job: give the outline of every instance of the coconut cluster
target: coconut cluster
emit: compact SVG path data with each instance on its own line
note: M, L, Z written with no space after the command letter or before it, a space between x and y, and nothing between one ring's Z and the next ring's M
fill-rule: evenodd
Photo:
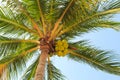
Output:
M56 55L58 55L59 57L63 56L62 57L66 55L68 52L68 42L65 40L58 40L56 43L55 47Z

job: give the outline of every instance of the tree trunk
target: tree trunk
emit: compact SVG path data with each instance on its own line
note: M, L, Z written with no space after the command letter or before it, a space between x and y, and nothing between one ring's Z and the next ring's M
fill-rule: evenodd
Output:
M44 80L44 75L45 77L44 73L45 75L45 69L46 61L48 57L48 54L49 50L47 49L42 49L44 50L40 50L42 51L40 56L38 65L36 71L35 76L35 80Z

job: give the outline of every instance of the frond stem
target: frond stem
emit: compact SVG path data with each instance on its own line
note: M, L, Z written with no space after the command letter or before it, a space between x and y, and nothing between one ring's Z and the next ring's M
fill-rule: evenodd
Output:
M56 31L55 34L52 35L49 39L49 41L53 39L54 41L55 37L57 37L57 36L62 29L63 27L63 25L60 25Z
M38 4L39 11L41 18L41 19L43 26L43 30L45 36L46 34L46 27L47 27L45 23L44 17L41 9L40 0L37 0L37 4Z
M40 44L40 41L34 40L3 40L5 41L1 40L3 41L0 40L0 44L3 43L15 43L22 42L29 43L33 43Z
M112 13L116 13L116 12L120 11L120 8L118 8L116 9L109 10L102 12L100 12L94 15L88 17L82 21L78 21L78 22L68 27L62 31L60 32L58 36L60 36L65 33L69 31L74 27L82 23L95 17L104 15Z
M84 55L76 54L78 53L71 51L73 50L69 50L70 54L74 55L78 57L80 57L80 58L93 63L100 66L101 67L107 70L114 71L114 70L106 65L107 66L105 66L101 64L100 64L94 60L88 58L83 56Z
M13 25L17 27L27 31L34 34L38 35L36 32L28 28L27 27L17 23L17 22L9 20L2 18L0 18L0 21L3 21Z
M70 2L64 11L61 16L56 23L55 22L54 29L52 31L51 36L53 36L54 35L56 30L57 30L59 25L67 11L68 11L74 0L71 0Z
M43 37L43 33L42 32L38 26L38 25L31 17L24 8L20 5L21 11L30 19L32 23L34 28L36 29L34 30L37 30L39 35L41 36L39 37Z
M21 56L26 55L26 54L34 51L41 48L39 47L41 46L36 46L38 47L35 47L23 52L21 55Z

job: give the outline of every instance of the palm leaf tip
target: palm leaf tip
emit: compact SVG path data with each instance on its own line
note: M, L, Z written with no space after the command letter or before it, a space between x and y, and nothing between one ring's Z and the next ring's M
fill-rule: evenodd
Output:
M50 61L47 65L47 80L65 80L65 76L61 73L59 69L57 69Z
M71 46L75 47L77 49L73 50L69 50L71 54L68 55L68 58L72 59L79 62L83 61L84 62L88 64L96 69L99 69L103 71L107 71L106 72L118 75L120 75L120 59L113 55L111 51L100 50L96 48L89 45L83 41L77 41L79 42L71 43Z
M29 66L21 78L21 79L26 80L26 79L29 80L34 79L35 72L37 67L38 61L37 59L36 61Z
M91 53L93 52L87 51L86 50L86 54L84 50L84 52L80 51L75 51L77 52L71 52L71 54L69 54L69 57L76 61L82 61L89 64L91 66L95 68L95 69L99 69L103 71L105 71L112 74L120 75L120 60L119 59L117 60L113 60L117 58L114 58L116 57L110 56L110 52L105 52L101 51L103 52L99 52L96 54Z

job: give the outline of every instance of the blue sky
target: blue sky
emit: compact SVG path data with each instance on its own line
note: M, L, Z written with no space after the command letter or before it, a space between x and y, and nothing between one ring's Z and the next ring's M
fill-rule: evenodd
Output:
M55 61L54 64L55 64L57 68L59 68L61 71L67 78L66 80L120 80L120 76L112 75L114 74L109 74L105 72L98 70L97 70L86 64L81 62L81 63L76 62L66 58L67 57L63 58L54 57L53 60ZM118 57L120 57L120 36L120 31L116 31L112 29L102 29L97 31L91 32L86 34L81 37L77 37L76 40L78 40L82 38L82 39L86 39L90 41L90 44L95 46L96 47L100 49L113 51L113 54L118 55L119 55ZM120 15L115 15L117 16L113 19L120 22ZM120 27L119 25L118 27Z

